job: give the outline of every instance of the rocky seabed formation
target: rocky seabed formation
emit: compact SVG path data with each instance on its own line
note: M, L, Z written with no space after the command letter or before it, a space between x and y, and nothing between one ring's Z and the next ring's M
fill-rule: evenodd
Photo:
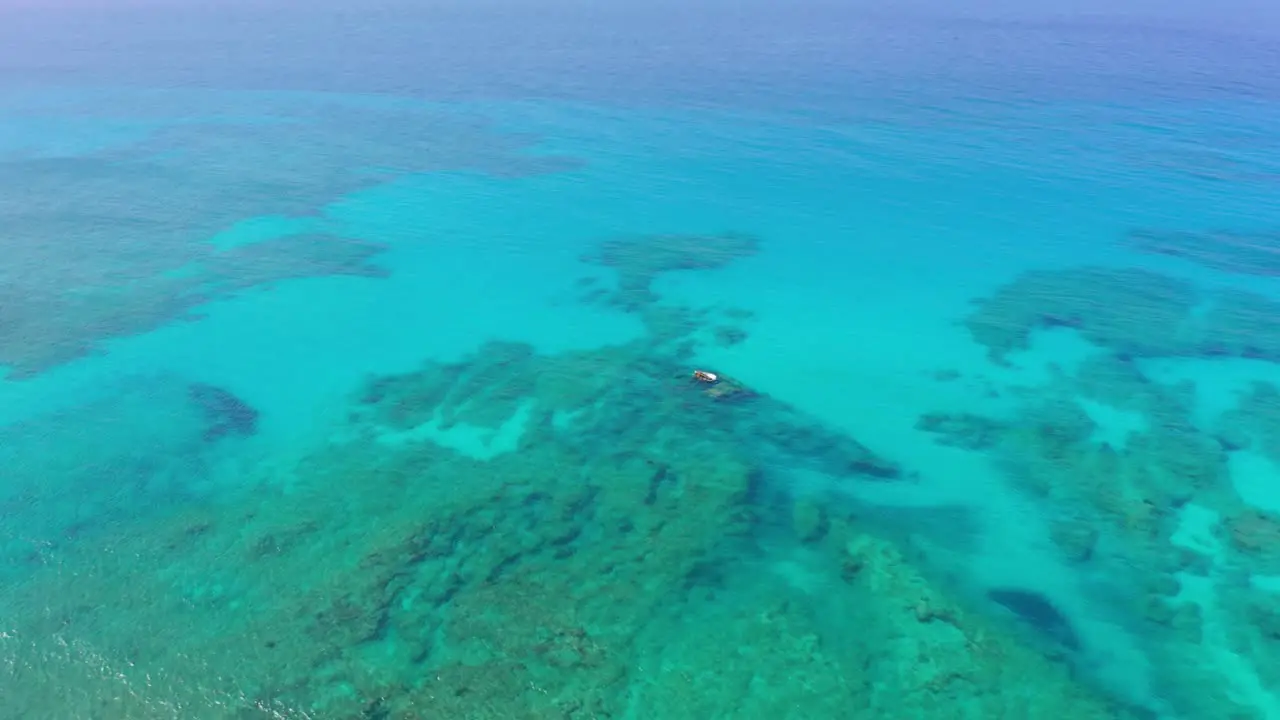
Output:
M793 407L728 378L710 387L689 378L687 360L701 343L717 343L718 328L749 335L749 313L664 306L649 290L651 278L667 270L715 267L755 250L755 242L733 235L711 242L674 238L612 241L591 256L623 278L616 288L586 288L589 295L640 315L650 333L629 345L551 355L517 343L492 342L458 363L427 362L415 372L369 379L336 432L293 470L288 486L267 479L247 492L183 503L145 523L118 523L28 560L25 575L0 590L0 603L13 623L0 638L6 717L140 718L529 719L650 718L1138 718L1147 716L1094 684L1073 664L1071 623L1043 598L1009 589L980 604L950 586L851 505L792 493L780 469L803 466L843 483L909 483L910 471ZM224 390L190 388L192 437L218 447L251 430L256 414ZM995 421L936 418L930 427L973 445L1044 442L1060 453L1073 449L1070 432L1032 428L1030 439ZM1160 521L1127 509L1114 532L1155 533ZM506 451L479 452L502 437ZM472 441L446 443L461 428Z

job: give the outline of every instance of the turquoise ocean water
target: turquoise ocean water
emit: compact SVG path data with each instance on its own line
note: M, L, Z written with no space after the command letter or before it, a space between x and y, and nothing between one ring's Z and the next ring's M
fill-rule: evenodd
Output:
M1267 30L1207 27L1193 18L960 18L807 5L615 12L587 8L339 11L11 11L0 92L0 718L1180 718L1280 718L1280 136Z

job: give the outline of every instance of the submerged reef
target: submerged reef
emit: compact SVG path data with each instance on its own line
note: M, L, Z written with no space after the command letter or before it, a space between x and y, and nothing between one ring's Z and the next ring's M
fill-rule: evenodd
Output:
M256 433L259 414L257 410L226 389L203 383L192 383L188 388L189 397L202 411L208 424L203 436L207 440L216 440L229 436L250 436Z
M1215 439L1229 450L1252 450L1268 458L1274 463L1280 464L1280 388L1269 382L1254 381L1238 396L1236 407L1224 413L1212 427Z
M115 537L110 555L67 549L60 568L3 590L1 605L24 619L16 639L53 633L90 642L128 684L148 676L150 689L207 717L252 717L256 706L293 718L306 712L329 718L587 718L1066 717L1088 719L1137 717L1074 678L1069 667L1025 643L1010 623L974 610L920 573L901 550L863 525L854 514L778 494L767 455L793 462L827 444L839 447L825 462L866 475L866 465L890 467L855 442L805 423L803 415L764 395L720 403L659 360L626 347L545 356L516 343L492 343L459 363L429 363L417 372L370 379L336 439L301 462L288 494L260 494L243 504L191 508L156 527ZM484 459L414 428L507 428L520 425L515 448ZM57 683L27 681L34 669L15 641L1 645L14 708L37 707ZM69 660L42 664L42 677L84 680L83 665ZM781 556L771 549L780 541L795 548Z
M1274 631L1274 619L1259 609L1277 599L1272 577L1280 575L1280 515L1267 508L1249 506L1233 480L1233 457L1243 448L1275 459L1280 390L1268 382L1254 381L1219 416L1206 416L1193 381L1158 382L1152 362L1179 358L1200 362L1244 358L1280 362L1280 340L1272 321L1280 306L1267 298L1235 291L1210 292L1145 270L1076 269L1025 273L980 302L966 321L973 335L999 362L1030 346L1037 328L1071 327L1099 351L1071 368L1057 368L1049 384L1021 390L1015 412L994 417L932 412L920 418L918 426L951 447L985 452L1049 519L1051 539L1064 557L1088 574L1117 621L1132 628L1152 666L1154 689L1179 716L1203 718L1269 717L1267 707L1280 708L1280 646L1266 640Z
M0 465L3 469L3 482L0 486L0 574L5 577L48 562L62 549L85 540L91 544L116 524L155 518L206 494L219 447L210 441L255 433L258 412L223 388L163 376L136 378L87 401L0 427Z
M581 258L583 262L611 270L615 276L612 287L586 277L578 283L582 302L603 305L637 315L645 328L649 345L666 353L673 359L687 360L692 358L698 346L708 344L721 347L738 345L750 337L745 325L754 317L750 311L739 308L709 309L663 303L653 288L654 282L663 274L675 271L712 270L725 267L737 259L753 256L759 251L760 239L744 233L729 232L715 235L640 235L604 239L594 244Z
M1280 310L1280 304L1261 295L1240 291L1204 292L1187 282L1141 269L1088 268L1028 271L979 302L965 321L974 339L987 348L993 360L1004 363L1010 353L1027 348L1034 331L1061 326L1077 330L1083 337L1126 358L1227 356L1280 360L1280 334L1272 320Z
M470 170L504 177L570 169L572 161L525 154L533 139L502 134L475 123L423 111L325 106L322 112L304 100L247 103L243 120L194 121L190 105L156 108L156 98L132 98L126 93L107 108L85 107L77 114L123 114L131 99L143 103L146 115L162 115L141 139L72 156L0 155L0 257L0 363L12 378L27 377L90 353L101 352L105 340L146 332L172 321L193 318L205 304L284 280L335 275L379 277L386 273L374 262L384 246L353 237L318 215L324 206L347 193L409 173L442 170ZM312 228L233 247L216 247L214 237L241 222L265 217L291 220Z
M988 450L1000 441L1005 425L1000 421L969 413L938 413L926 413L919 418L916 424L917 429L935 435L938 443L972 450Z
M63 716L131 717L265 718L531 720L761 718L1072 718L1078 720L1135 720L1143 715L1081 679L1061 656L1032 641L1021 625L1054 626L1052 616L1027 598L1015 614L991 614L922 571L912 553L860 517L857 506L792 493L789 471L800 465L854 484L905 480L898 464L776 399L728 377L720 394L691 379L684 357L707 338L695 308L670 307L678 322L645 324L650 335L622 346L548 354L521 343L491 341L460 361L426 361L415 371L369 378L334 431L290 469L287 482L261 485L248 497L189 505L157 521L114 527L105 553L79 544L57 548L49 563L0 588L0 607L14 623L0 641L7 710L31 715L56 706ZM629 310L643 315L662 308L646 293ZM1066 620L1055 628L1062 646L1072 637Z
M371 383L353 414L392 431L408 431L428 423L445 430L462 423L496 432L517 413L528 420L519 448L523 451L547 442L590 448L608 447L620 454L641 450L623 443L623 439L637 435L664 445L699 445L717 442L743 446L755 465L781 464L810 467L836 477L890 480L905 477L902 468L852 438L829 428L777 400L739 385L734 391L731 379L709 388L689 378L687 367L672 359L648 353L644 344L546 357L537 355L531 346L513 343L493 343L482 347L476 359L453 364L431 364L414 373L381 378Z
M651 284L659 274L677 270L703 270L720 268L739 258L755 255L759 248L759 240L753 236L740 233L723 233L708 235L648 235L618 238L603 241L590 253L584 257L584 261L613 269L617 274L617 290L611 297L612 302L628 310L635 310L656 300Z
M142 275L122 286L105 268L92 272L103 275L86 281L52 277L67 267L59 256L67 247L43 246L35 250L23 245L21 262L61 268L36 273L5 285L0 292L0 365L9 368L9 379L27 378L59 364L100 351L100 343L108 338L142 334L171 321L196 319L200 308L210 302L282 280L329 275L383 276L386 272L367 262L383 250L382 246L353 239L316 235L279 238L275 240L222 252L198 244L183 253L187 261L168 269L155 268L155 275L127 260L119 268L121 276ZM85 281L77 287L66 283Z
M995 601L1069 649L1074 650L1080 648L1080 641L1070 622L1052 602L1042 595L1036 592L1013 588L997 588L989 591L988 596Z
M1139 230L1131 231L1124 240L1125 246L1144 252L1181 258L1212 269L1230 273L1280 277L1280 232L1209 231L1205 232Z

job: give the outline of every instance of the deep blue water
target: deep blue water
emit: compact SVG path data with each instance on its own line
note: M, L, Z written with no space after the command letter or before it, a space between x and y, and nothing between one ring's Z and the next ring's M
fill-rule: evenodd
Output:
M0 718L988 718L1280 718L1276 593L1280 591L1280 285L1280 149L1275 16L1265 7L1012 8L989 3L947 10L809 2L796 5L386 5L357 8L0 8Z

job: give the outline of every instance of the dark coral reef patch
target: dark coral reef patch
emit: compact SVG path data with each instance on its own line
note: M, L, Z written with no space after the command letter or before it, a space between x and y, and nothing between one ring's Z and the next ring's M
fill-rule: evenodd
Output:
M976 612L922 575L893 543L877 536L847 511L784 500L768 490L771 458L816 462L845 473L892 472L892 465L764 394L728 404L708 396L667 359L629 347L545 356L519 344L493 343L458 363L428 363L415 372L369 380L340 438L303 460L288 495L260 494L242 505L192 509L147 532L118 536L109 555L67 552L60 567L80 567L69 586L63 573L45 573L5 590L2 601L18 608L60 597L56 611L24 613L23 636L53 631L93 641L103 656L130 658L123 675L149 673L151 686L204 708L214 699L230 708L269 707L341 719L445 717L488 718L701 718L720 713L740 718L923 717L962 705L980 717L1136 718L1075 678L1067 666L1023 642L1011 624ZM405 440L404 429L445 417L456 424L504 425L522 409L527 420L518 449L483 461L430 441ZM21 682L33 671L21 658L11 665L15 707L37 707L50 683ZM45 661L39 671L62 682L86 682L75 663ZM767 546L786 538L806 554L778 558ZM134 631L113 633L124 613ZM266 511L267 497L289 510Z
M102 340L140 334L174 320L193 319L204 304L279 281L329 275L383 277L386 272L370 261L385 248L381 245L348 238L315 234L284 237L223 252L198 243L183 252L185 263L148 274L136 266L119 268L124 278L137 273L132 280L119 285L118 279L95 278L80 286L60 285L64 280L43 272L6 284L0 295L0 364L9 367L9 379L26 378L63 363L99 351ZM67 249L47 246L41 250L24 249L24 262L61 263L57 254Z
M625 309L634 310L653 302L655 297L650 286L659 274L679 270L704 270L724 267L736 259L753 255L758 252L760 243L757 237L740 233L723 233L703 235L645 235L610 239L600 242L594 250L583 258L588 262L611 268L617 273L618 287L610 300Z
M996 588L988 592L989 597L1056 641L1069 649L1078 649L1080 645L1079 637L1069 621L1054 603L1040 593L1017 588Z
M1088 267L1075 269L1028 271L980 301L965 321L974 339L987 348L994 361L1005 362L1010 353L1027 348L1034 331L1055 327L1071 327L1092 342L1126 358L1188 356L1229 356L1280 360L1280 334L1272 320L1280 310L1280 303L1260 295L1234 290L1207 293L1189 282L1145 270Z
M251 435L257 431L258 411L225 388L166 376L136 378L88 401L0 427L0 466L4 470L0 488L0 574L8 575L48 561L49 554L84 540L90 547L119 523L144 522L165 515L205 494L220 440Z
M1223 230L1198 232L1184 231L1162 231L1142 229L1132 231L1126 236L1124 244L1128 247L1144 252L1180 258L1220 271L1239 274L1267 276L1280 276L1280 232L1247 232Z
M299 100L244 109L255 121L190 122L190 107L171 109L183 121L161 125L138 142L70 157L0 157L0 257L0 366L7 366L10 378L23 378L101 350L104 340L146 332L171 321L191 318L204 304L283 280L333 275L379 278L387 271L374 262L385 247L318 222L322 207L348 193L413 172L469 170L502 177L560 171L573 165L525 153L533 140L500 133L474 123L422 111L327 106L320 109ZM209 241L243 220L265 217L303 218L315 222L317 230L219 250Z
M801 465L854 482L881 482L905 476L894 461L774 398L727 377L721 394L692 379L684 359L703 335L699 309L673 307L674 322L654 322L655 300L643 292L629 309L644 315L651 335L627 345L547 355L519 342L491 342L457 362L427 362L415 371L372 378L360 388L342 425L292 469L287 489L266 484L246 499L190 506L158 523L117 528L107 553L70 545L22 581L0 587L0 603L21 626L2 639L7 706L20 713L56 705L69 717L108 712L139 718L162 717L175 704L200 717L322 717L345 720L565 718L761 718L1069 717L1081 720L1131 720L1141 715L1076 677L1069 664L1029 642L1014 618L989 616L922 573L903 549L843 507L791 494L777 471ZM508 450L481 458L439 440L441 432L509 432L514 424L519 436ZM648 275L692 263L719 265L723 258L645 261ZM161 706L119 689L121 681L166 701ZM10 641L58 635L61 644ZM97 673L79 659L91 646Z
M894 462L778 400L736 384L729 379L709 388L689 378L688 368L674 358L648 352L644 344L546 357L524 344L500 342L484 346L475 358L453 364L431 364L416 372L374 380L362 394L365 401L357 415L380 426L404 430L437 419L446 429L460 421L495 430L522 407L528 411L529 425L520 447L525 450L546 442L589 448L610 445L619 453L636 451L619 440L635 434L663 438L666 443L695 445L718 442L749 448L753 462L809 467L840 477L891 480L903 477L905 472Z
M192 383L188 388L189 396L202 412L208 425L203 434L203 438L210 441L232 436L251 436L257 432L259 413L256 409L234 394L224 388L204 383Z
M1266 688L1280 683L1280 652L1266 640L1275 621L1257 609L1274 596L1265 579L1280 573L1280 515L1248 504L1233 481L1233 454L1244 449L1277 459L1280 393L1270 382L1253 381L1219 417L1206 417L1193 382L1157 382L1151 360L1241 358L1280 362L1280 338L1274 323L1280 304L1266 297L1234 290L1204 290L1185 281L1137 269L1080 268L1025 273L980 302L967 321L974 338L999 362L1029 345L1036 329L1058 326L1073 328L1100 351L1071 370L1060 369L1048 385L1023 392L1016 412L1001 419L929 413L918 424L944 444L991 453L1010 480L1050 514L1050 535L1066 560L1110 572L1115 584L1109 597L1117 613L1139 619L1158 689L1189 717L1224 718L1252 714L1247 701L1227 696L1237 677L1217 666L1204 649L1236 654Z

